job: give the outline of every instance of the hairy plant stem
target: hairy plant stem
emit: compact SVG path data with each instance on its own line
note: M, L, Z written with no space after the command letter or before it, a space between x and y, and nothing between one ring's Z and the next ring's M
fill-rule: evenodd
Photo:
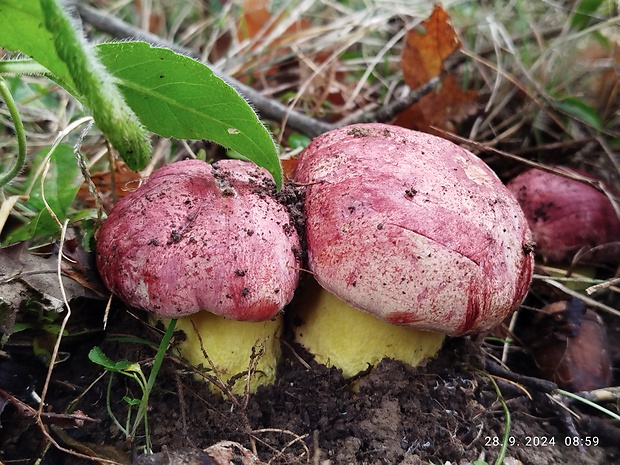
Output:
M18 152L16 161L8 172L0 177L0 188L4 187L18 175L24 167L26 158L26 140L24 127L16 104L5 80L0 75L0 95L4 101L8 109L13 122L18 144Z
M147 132L131 109L124 100L112 77L96 57L91 48L79 34L68 16L61 7L58 0L39 0L44 16L46 29L53 34L56 52L61 60L65 63L78 93L89 108L99 128L117 150L127 165L134 170L144 169L150 157L150 143Z

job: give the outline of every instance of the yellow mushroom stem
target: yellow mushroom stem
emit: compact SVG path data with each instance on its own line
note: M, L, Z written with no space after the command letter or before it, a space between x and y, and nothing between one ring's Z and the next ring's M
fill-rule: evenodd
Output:
M311 282L295 303L295 339L304 347L315 356L316 361L327 366L334 366L341 369L345 377L351 377L386 358L399 360L412 366L416 366L422 362L436 355L442 345L445 334L423 331L404 326L393 325L350 306L320 286L315 282Z
M178 355L197 368L201 366L212 376L216 376L225 384L234 377L242 373L235 381L231 389L232 393L242 395L245 391L249 367L256 367L250 375L249 386L252 393L260 386L271 384L275 381L277 365L281 354L280 338L283 322L281 314L272 320L261 322L244 322L226 319L205 310L189 316L178 318L175 331L183 330L186 338L175 343L174 348ZM221 392L217 386L210 384L212 392ZM215 371L211 367L208 360L212 361ZM204 376L196 375L200 379L206 379ZM210 359L205 358L205 352ZM253 360L253 355L258 360Z

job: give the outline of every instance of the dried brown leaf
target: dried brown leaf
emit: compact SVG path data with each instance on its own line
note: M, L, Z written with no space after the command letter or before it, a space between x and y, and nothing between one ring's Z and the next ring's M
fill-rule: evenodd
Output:
M405 81L410 88L417 89L433 78L441 75L444 71L444 62L451 55L460 49L461 43L447 13L436 4L431 16L417 27L408 32L401 60L401 66ZM463 89L458 85L454 76L446 76L435 92L426 95L417 103L398 115L394 123L401 126L432 133L432 126L454 132L456 124L464 119L474 111L474 103L477 97L477 92Z
M405 81L411 89L415 89L426 83L432 78L440 75L444 68L444 60L461 48L461 43L451 23L448 15L441 6L436 5L430 17L418 26L407 33L405 44L401 60L401 67L403 71Z

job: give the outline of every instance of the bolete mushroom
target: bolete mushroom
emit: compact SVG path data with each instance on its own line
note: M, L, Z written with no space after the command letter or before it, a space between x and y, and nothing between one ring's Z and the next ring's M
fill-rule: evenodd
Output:
M501 323L524 299L530 284L533 264L531 234L519 205L492 170L472 153L442 138L385 124L358 124L330 131L316 138L299 156L294 179L304 187L309 269L324 290L299 310L296 337L320 362L342 368L344 376L351 376L386 357L397 358L412 364L434 355L440 347L445 335L460 335L484 332Z
M588 391L610 386L612 381L612 367L608 340L603 319L592 309L587 307L578 299L574 298L568 301L557 301L543 307L536 315L532 324L534 334L529 349L541 376L558 384L560 388L575 391Z
M585 263L616 262L620 259L620 220L611 202L607 196L593 187L581 181L538 169L530 169L518 175L507 183L507 187L516 197L526 215L536 243L536 253L544 262L561 263L571 262L575 257ZM554 167L570 175L574 175L595 181L583 172L563 167Z
M247 370L254 344L264 344L264 354L258 362L256 374L250 388L273 381L280 349L278 337L282 324L279 314L291 299L298 283L300 246L299 237L284 206L273 197L275 185L267 171L250 163L234 160L220 161L212 165L196 160L185 160L158 169L142 186L117 203L99 231L97 246L97 267L106 286L128 305L146 310L159 318L179 318L176 328L185 331L186 339L176 346L180 354L190 362L210 368L203 352L212 360L219 376L226 380ZM241 392L246 384L243 378L234 383L233 392Z

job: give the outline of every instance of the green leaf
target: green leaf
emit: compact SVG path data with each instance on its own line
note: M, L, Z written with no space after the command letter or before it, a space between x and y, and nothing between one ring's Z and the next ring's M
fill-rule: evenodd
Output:
M82 176L76 161L72 146L65 144L59 144L50 158L50 166L44 182L44 191L45 199L50 207L61 222L67 218L69 209L73 202L82 182ZM26 224L13 231L2 243L6 244L13 243L41 236L51 236L60 230L58 223L54 220L46 208L41 191L41 179L39 178L36 182L28 200L25 205L38 213ZM38 167L42 164L50 148L45 148L36 155L33 161L33 166ZM33 169L27 178L26 185L30 185L37 169Z
M39 212L35 217L25 224L12 231L2 243L3 245L12 244L30 239L34 237L52 236L60 230L58 223L54 220L48 211L44 210Z
M576 30L582 30L586 28L590 23L591 19L594 14L603 3L603 0L582 0L579 4L571 19L570 25L571 29Z
M581 99L574 97L568 97L560 100L556 100L552 103L554 107L562 112L583 122L598 130L602 130L602 123L596 110Z
M102 43L96 47L99 58L117 80L117 84L129 105L147 129L166 137L185 139L207 139L238 152L270 172L280 188L282 180L282 173L275 142L252 108L235 90L217 76L204 64L164 48L156 48L145 42Z
M70 86L73 86L73 81L66 65L57 54L54 44L54 36L46 29L42 20L43 13L39 2L34 0L0 0L0 46L10 51L23 53L34 59L48 70Z
M67 213L78 191L83 179L74 154L73 148L67 144L59 144L50 158L50 166L44 181L44 193L47 203L61 220L61 221L67 217ZM38 210L45 210L45 205L42 197L41 188L41 177L35 183L34 188L27 203ZM37 167L41 165L45 157L49 151L49 147L38 152L33 161L33 166ZM30 184L34 175L34 171L28 176L27 184Z
M104 354L100 347L96 346L91 349L88 355L89 359L93 362L103 367L107 370L113 372L122 373L126 371L137 371L131 368L136 364L126 360L116 361L112 360Z
M132 406L138 406L142 403L142 399L129 397L124 395L122 399L129 405Z
M311 139L303 134L295 133L289 136L288 143L291 149L304 149L311 143Z
M62 143L56 149L50 159L50 167L44 182L44 191L45 199L50 207L61 222L67 218L69 208L74 200L82 181L81 173L74 156L72 147ZM3 243L7 244L25 240L35 237L52 235L60 230L59 225L51 216L44 203L41 191L41 179L39 178L35 183L33 190L26 204L39 213L26 224L18 228L9 235ZM32 166L39 167L49 150L47 148L40 151L36 156ZM32 170L28 176L26 184L30 185L36 170Z
M92 362L102 366L107 369L113 369L116 362L113 361L104 354L100 347L96 346L89 351L88 357Z
M269 171L280 188L282 180L282 173L275 143L249 104L231 87L212 73L208 67L192 59L162 48L153 48L145 42L102 43L98 47L99 57L111 73L117 78L119 86L129 105L148 129L163 136L187 139L208 139L235 150ZM84 95L76 91L76 84L67 65L59 55L55 45L55 35L45 28L42 8L38 1L0 0L0 46L11 51L19 51L31 57L51 72L53 79L62 85L77 98L84 101ZM136 169L142 163L141 159L132 164Z

